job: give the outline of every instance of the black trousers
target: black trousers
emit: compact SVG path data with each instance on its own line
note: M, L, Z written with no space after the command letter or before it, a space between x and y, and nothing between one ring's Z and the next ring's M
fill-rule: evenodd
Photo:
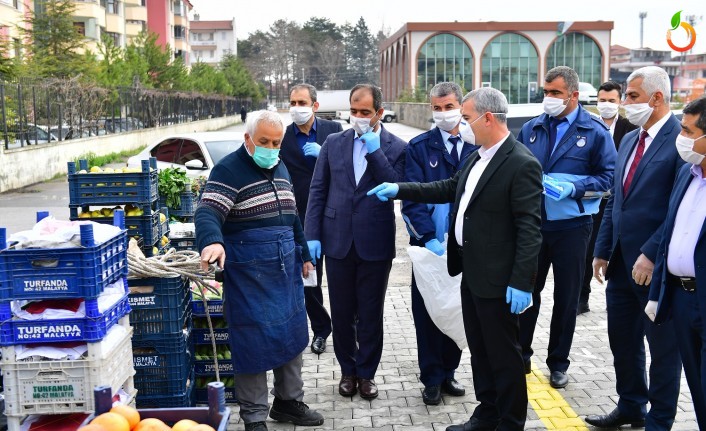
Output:
M384 302L392 260L367 261L360 258L353 245L351 249L344 259L336 259L326 256L327 276L329 284L329 294L332 322L334 351L343 375L369 379L374 377L381 358L383 346L383 322Z
M314 337L321 337L325 339L331 334L331 319L328 312L325 307L322 290L322 283L324 268L324 257L322 256L317 262L316 268L317 276L317 286L306 286L304 290L305 292L305 305L310 324Z
M593 256L598 233L602 220L605 207L607 203L607 199L602 199L599 208L599 213L592 215L593 223L593 228L587 248L586 259L586 265L579 299L579 303L588 303L591 291L590 283L593 276L593 267L592 269Z
M533 295L533 306L520 315L520 338L525 361L529 361L533 354L532 343L541 302L541 294L544 288L550 265L554 275L554 305L551 319L547 363L550 370L566 372L570 363L568 358L573 339L579 295L585 267L585 255L592 228L592 224L585 224L575 228L558 231L542 231L543 240L538 260L538 273Z
M474 295L461 282L461 293L463 317L467 341L470 349L473 380L476 397L480 404L475 409L472 416L490 427L496 426L496 430L503 431L523 430L526 419L528 398L522 353L519 341L519 324L517 315L510 313L510 305L505 302L505 298L486 299Z

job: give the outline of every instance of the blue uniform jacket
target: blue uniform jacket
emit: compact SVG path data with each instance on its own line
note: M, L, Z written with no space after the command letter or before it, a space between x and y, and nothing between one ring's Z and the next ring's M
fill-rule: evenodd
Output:
M547 163L544 162L549 143L549 115L543 114L534 118L524 124L518 136L518 140L528 147L541 164L544 174L557 173L578 175L582 178L572 182L575 188L575 195L566 199L575 199L579 205L586 192L605 192L611 188L617 153L608 128L600 119L592 115L579 105L577 117L557 144ZM542 230L561 230L592 223L590 214L572 219L547 221L543 195L542 222Z
M469 157L478 147L471 144L465 143L460 154L459 166L455 168L439 128L434 128L417 136L410 141L406 149L405 182L429 182L448 179L454 176L461 168ZM451 204L426 204L407 201L402 202L402 212L410 237L410 245L423 246L434 237L443 243L444 235L448 230L448 220Z

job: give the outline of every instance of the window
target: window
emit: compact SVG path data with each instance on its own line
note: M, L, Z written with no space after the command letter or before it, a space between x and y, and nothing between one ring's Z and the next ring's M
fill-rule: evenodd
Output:
M601 85L602 81L601 71L602 61L602 56L596 43L589 37L581 33L569 32L564 35L559 37L548 47L546 65L548 70L556 66L563 65L570 67L576 71L579 76L579 81L591 83L596 89ZM648 52L638 52L639 57L648 57Z
M174 38L177 39L184 39L185 37L186 30L185 29L183 26L174 26Z
M223 42L224 41L225 41L227 36L226 33L227 32L221 32Z
M120 2L116 0L107 0L106 12L112 14L120 14Z
M121 41L121 35L120 33L106 32L104 33L113 41L114 45L114 46L118 47L122 46Z
M86 34L85 29L85 22L74 22L73 24L76 31L81 35L85 37Z
M428 91L437 83L447 81L457 82L464 90L471 90L473 83L473 58L470 50L463 40L452 34L443 33L433 36L420 49L417 58L417 85L424 91Z
M176 156L179 152L179 148L182 142L178 139L171 139L158 144L155 148L151 150L150 155L156 158L159 162L173 163L176 158Z
M482 81L490 83L490 86L499 90L505 94L510 104L527 103L532 99L531 89L536 87L538 76L538 56L533 44L522 35L514 33L504 33L492 39L485 49L482 56ZM536 84L531 87L531 83Z
M214 39L214 34L212 33L196 33L197 37L197 41L213 41Z
M197 143L193 141L188 140L184 140L181 148L179 156L176 162L177 164L182 165L191 160L200 160L206 167L206 163L204 155L201 149Z

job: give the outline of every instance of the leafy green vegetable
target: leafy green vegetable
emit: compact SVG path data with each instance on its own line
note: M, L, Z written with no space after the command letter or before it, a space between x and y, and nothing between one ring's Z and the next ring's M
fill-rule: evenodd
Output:
M167 207L174 209L177 209L181 207L181 200L180 196L190 185L185 172L177 168L165 168L160 171L158 177L158 190L160 195L165 197Z

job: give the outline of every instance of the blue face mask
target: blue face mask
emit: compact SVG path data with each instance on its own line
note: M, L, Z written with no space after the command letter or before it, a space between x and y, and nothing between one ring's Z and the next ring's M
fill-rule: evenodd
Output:
M264 169L270 169L278 162L280 149L270 149L258 146L253 143L254 147L253 159L258 166Z

